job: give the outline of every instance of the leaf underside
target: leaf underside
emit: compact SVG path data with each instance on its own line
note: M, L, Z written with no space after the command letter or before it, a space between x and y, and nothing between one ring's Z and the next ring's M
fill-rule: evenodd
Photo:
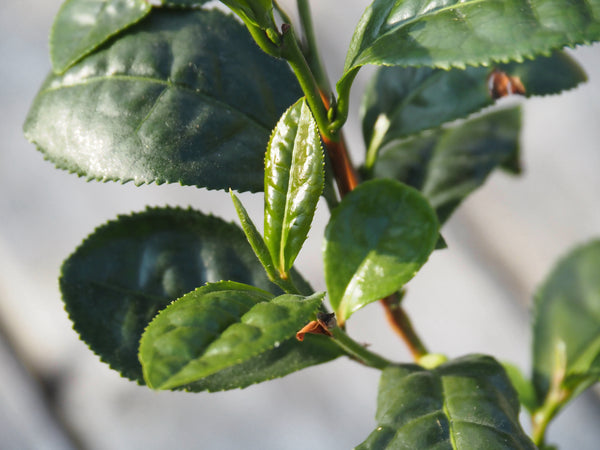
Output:
M555 94L574 87L586 80L585 74L580 66L564 52L558 51L547 57L540 57L520 63L497 64L494 68L478 67L468 67L464 70L457 69L447 70L428 68L381 67L376 72L364 94L361 109L363 135L368 149L372 146L380 147L392 140L400 138L459 119L464 118L494 103L489 87L489 77L493 70L501 71L512 77L517 77L526 89L525 96L533 96ZM377 142L372 142L376 125L380 128L376 137Z
M49 75L35 100L24 126L25 134L56 166L90 179L132 181L136 184L174 182L208 188L259 191L263 189L263 159L270 132L282 113L302 95L297 82L286 64L263 53L255 44L243 26L232 17L216 10L175 10L154 9L145 20L123 32L114 40L70 68L63 75Z
M502 367L491 357L471 355L448 362L431 371L412 365L390 367L384 370L380 382L376 418L378 426L365 441L355 448L362 450L401 449L419 450L490 449L536 449L523 430L518 421L519 403L515 392Z
M496 111L468 121L452 128L433 131L411 139L390 141L382 149L374 169L374 176L380 178L392 178L410 185L421 191L435 209L440 223L444 223L460 203L471 193L483 184L493 170L518 159L521 114L519 107Z
M137 357L139 341L143 331L155 314L174 300L203 284L225 279L246 283L277 293L282 292L268 281L263 269L256 259L242 232L237 226L192 210L163 208L150 210L129 216L123 216L96 229L63 264L60 285L66 309L79 335L101 359L130 379L143 382L141 368Z
M536 293L533 328L533 379L539 400L545 398L555 371L565 370L567 377L573 377L576 382L600 381L600 241L596 240L575 249L559 262ZM566 367L556 367L557 355L560 348L564 349L564 356Z

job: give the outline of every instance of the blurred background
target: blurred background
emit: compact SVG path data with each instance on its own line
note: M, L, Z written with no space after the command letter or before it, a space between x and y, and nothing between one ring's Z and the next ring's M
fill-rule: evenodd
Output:
M361 442L375 426L374 414L379 373L344 359L241 390L212 394L154 392L119 377L81 343L64 311L57 285L60 264L95 227L120 214L143 210L146 205L187 205L234 221L235 213L227 194L177 186L141 186L88 182L55 168L23 138L21 128L29 106L50 67L47 37L61 0L2 0L0 7L0 357L0 449L163 449L348 449ZM586 71L591 81L563 95L525 101L522 143L524 176L516 178L498 172L460 207L443 230L449 249L436 252L410 285L405 305L428 348L453 357L481 351L530 371L530 309L532 294L559 256L574 246L600 235L600 44L571 51ZM316 30L330 77L334 81L340 76L348 42L368 0L322 0L312 2ZM568 407L550 427L549 442L560 444L563 449L597 449L600 441L600 403L598 393L590 391ZM385 322L382 308L376 302L352 318L348 325L349 333L392 359L410 361L410 355ZM297 265L316 289L324 289L320 248L328 213L322 206ZM354 87L354 114L345 128L355 163L362 161L364 150L356 113L360 93L372 70L362 71ZM262 208L261 195L242 195L247 206ZM280 2L292 12L294 1Z

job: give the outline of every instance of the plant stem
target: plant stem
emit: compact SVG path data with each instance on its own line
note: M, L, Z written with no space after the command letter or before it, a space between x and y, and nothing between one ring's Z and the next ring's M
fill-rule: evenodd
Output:
M326 93L328 96L331 91L329 81L318 51L309 3L307 0L297 0L297 6L300 19L300 22L306 43L306 47L304 51L304 55L322 93Z
M544 444L545 438L545 433L548 426L551 421L565 404L567 403L572 393L572 392L561 387L560 386L556 387L553 386L548 394L544 403L532 416L532 439L535 445L540 447Z
M362 345L352 339L340 328L337 326L328 330L332 333L332 338L337 345L349 356L365 365L382 370L391 365L392 362L368 350Z
M280 55L287 60L295 74L305 95L314 117L323 138L334 142L339 140L339 136L329 131L329 123L325 106L322 101L318 85L304 56L298 45L298 43L291 26L286 24L282 25L283 42Z
M393 294L381 300L381 302L384 307L389 323L397 334L403 339L410 351L414 359L418 361L420 358L429 353L425 346L415 331L413 326L408 316L401 305L401 297L397 294Z

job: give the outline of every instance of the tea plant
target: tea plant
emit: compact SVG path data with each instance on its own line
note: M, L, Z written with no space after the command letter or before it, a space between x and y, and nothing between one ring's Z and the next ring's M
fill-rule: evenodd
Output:
M210 8L202 0L66 0L57 16L50 37L53 70L40 89L25 123L25 134L54 165L90 180L147 183L175 183L229 191L242 227L191 209L154 208L124 216L97 228L64 263L59 285L74 328L103 361L128 378L155 389L182 389L193 392L242 388L343 356L382 371L376 418L379 426L357 448L545 448L545 429L562 407L600 378L600 240L579 247L560 261L538 292L534 303L532 376L528 377L487 355L469 355L453 360L427 350L402 306L405 285L426 262L430 254L446 247L439 230L458 205L497 168L519 174L520 107L492 108L497 98L513 94L526 96L555 94L585 81L583 70L561 49L600 40L600 1L534 0L375 0L367 7L352 36L343 70L333 90L322 67L307 0L297 0L298 26L274 0L222 0L233 14ZM360 308L381 300L393 325L413 353L414 363L391 361L369 350L346 333L345 324ZM294 267L322 195L331 213L323 244L324 276L328 292L316 292ZM361 113L366 152L364 166L357 169L350 160L342 132L350 107L350 89L362 65L381 65L364 94ZM234 192L264 191L264 233L260 232ZM518 417L521 405L532 414L532 438L522 430Z

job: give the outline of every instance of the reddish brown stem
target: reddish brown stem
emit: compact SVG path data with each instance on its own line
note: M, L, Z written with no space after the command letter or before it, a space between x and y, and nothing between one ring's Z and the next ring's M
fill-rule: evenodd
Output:
M323 140L331 163L341 199L354 189L359 183L359 177L350 159L343 134L341 131L337 133L339 138L336 142L322 135ZM330 105L328 98L324 92L320 91L321 97L326 109L329 109Z
M397 294L393 294L381 300L381 303L384 307L388 321L394 330L403 340L406 344L414 358L416 360L429 353L416 333L409 318L406 314L400 303L400 299Z

